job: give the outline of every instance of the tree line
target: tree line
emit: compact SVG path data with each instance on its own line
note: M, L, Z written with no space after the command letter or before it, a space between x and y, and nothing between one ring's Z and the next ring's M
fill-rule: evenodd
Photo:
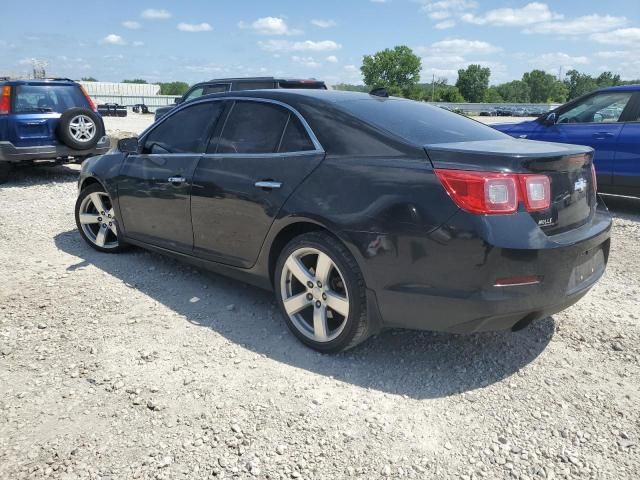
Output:
M446 78L439 78L430 83L420 83L421 60L408 46L398 46L392 49L386 49L373 55L364 55L361 70L365 85L338 84L334 87L341 90L363 91L367 92L374 88L385 87L390 94L416 100L441 102L502 103L562 103L599 88L640 82L640 80L622 81L620 75L605 71L596 77L570 69L562 79L539 69L524 73L521 79L490 86L491 69L475 64L458 70L458 77L455 85L449 85Z

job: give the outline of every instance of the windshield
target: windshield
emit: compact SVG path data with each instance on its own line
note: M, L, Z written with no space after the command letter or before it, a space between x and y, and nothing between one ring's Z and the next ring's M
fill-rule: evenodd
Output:
M78 86L74 85L20 85L16 87L13 112L18 113L53 112L62 113L71 108L78 107L89 108L87 100Z
M492 128L458 114L420 102L393 98L381 100L371 99L352 100L339 103L339 106L363 121L386 130L417 145L423 146L431 144L503 139L508 137L504 134Z

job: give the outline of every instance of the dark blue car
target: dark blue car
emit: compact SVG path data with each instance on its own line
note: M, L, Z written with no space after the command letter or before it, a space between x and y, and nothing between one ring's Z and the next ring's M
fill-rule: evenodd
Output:
M31 163L44 160L50 163L80 161L89 156L105 153L110 149L109 139L105 134L104 124L92 100L77 82L66 79L55 79L51 80L26 80L0 81L0 183L7 179L10 170L18 163Z
M595 161L599 192L635 196L640 196L640 85L626 85L607 88L596 91L565 104L535 120L521 123L492 125L497 129L517 138L585 145L591 146L596 150Z

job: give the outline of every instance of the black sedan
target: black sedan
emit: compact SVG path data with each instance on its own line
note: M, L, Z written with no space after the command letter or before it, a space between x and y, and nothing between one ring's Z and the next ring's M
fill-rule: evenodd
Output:
M134 244L273 290L285 320L297 338L318 351L333 352L350 348L387 326L463 333L503 329L516 330L578 302L602 275L608 260L611 217L596 195L591 148L515 139L475 121L423 103L358 93L315 90L265 90L215 94L179 107L136 138L121 140L117 151L85 161L79 181L76 220L81 235L90 246L102 252L119 252Z

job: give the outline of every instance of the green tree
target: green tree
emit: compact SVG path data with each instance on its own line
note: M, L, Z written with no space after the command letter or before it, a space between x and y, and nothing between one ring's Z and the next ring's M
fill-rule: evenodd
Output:
M372 88L384 87L388 89L389 93L397 95L404 95L419 82L420 78L421 62L420 58L407 46L397 46L392 49L387 49L378 52L373 55L364 55L361 70L365 85Z
M490 69L476 64L472 64L465 69L458 70L458 77L456 85L459 91L467 101L475 103L483 101L488 88L490 75L491 74Z
M598 87L596 80L588 74L583 74L574 69L568 71L564 80L564 83L568 91L568 99L573 99L590 92L594 90Z
M371 89L364 85L356 85L343 83L339 83L332 86L336 90L348 91L363 92L369 92L370 90Z
M595 81L598 87L604 87L622 85L621 79L619 74L614 74L608 71L605 71L598 76ZM636 81L631 83L637 83Z
M487 89L487 90L484 97L484 102L491 103L501 103L505 101L499 92L496 86L492 86Z
M189 88L189 84L179 81L160 83L160 95L182 95L187 92Z
M96 78L92 77L83 77L82 76L81 81L90 82L98 82L98 80Z
M528 103L530 100L530 90L528 84L520 80L516 80L498 85L495 87L497 91L504 100L505 102L514 103Z
M126 79L122 81L122 83L137 84L145 84L149 83L145 80L143 79Z
M552 75L540 70L534 70L524 74L522 80L529 86L530 92L530 101L534 103L546 103L550 102L557 103L562 103L567 100L568 90L564 83L558 80Z
M466 101L464 97L456 86L446 86L446 88L441 91L438 101L442 101L452 103L462 103Z

